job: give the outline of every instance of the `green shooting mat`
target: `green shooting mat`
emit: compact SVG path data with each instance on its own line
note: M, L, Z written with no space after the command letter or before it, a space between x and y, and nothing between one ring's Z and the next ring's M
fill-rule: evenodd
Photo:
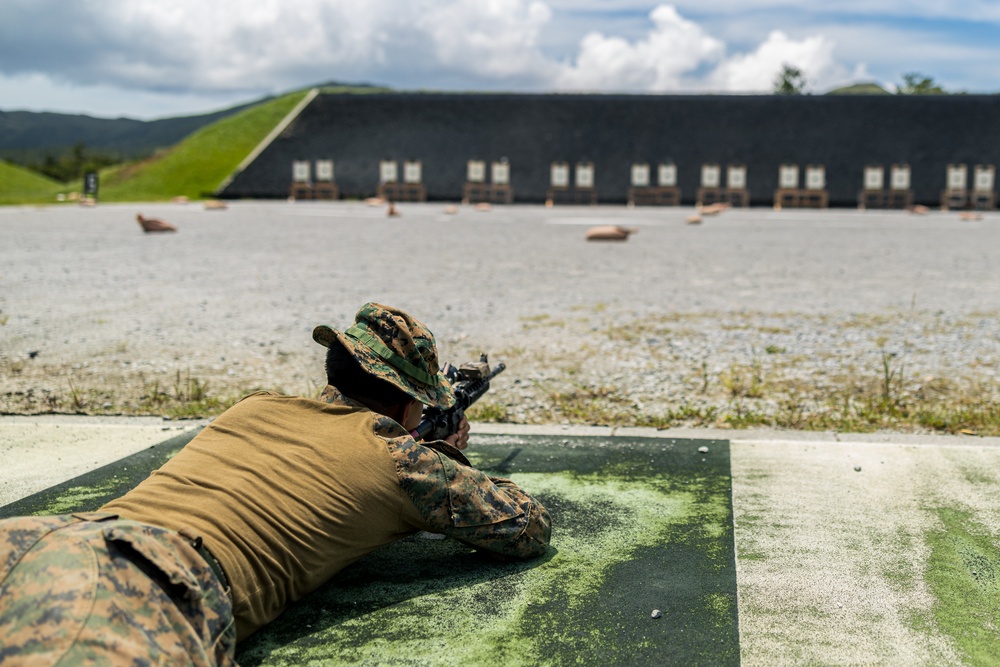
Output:
M526 562L497 562L456 541L422 534L394 543L353 564L238 647L237 658L241 665L378 665L739 665L739 641L728 441L621 437L475 435L467 453L473 464L493 475L512 479L541 500L553 516L552 547L544 557ZM0 516L90 511L141 481L194 436L188 433L0 509Z

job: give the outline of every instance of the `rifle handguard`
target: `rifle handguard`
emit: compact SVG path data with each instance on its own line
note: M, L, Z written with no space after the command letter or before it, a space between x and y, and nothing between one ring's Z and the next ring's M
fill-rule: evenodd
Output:
M505 364L501 363L491 370L488 364L487 355L483 354L478 362L464 364L458 369L448 363L443 370L444 374L452 383L456 399L455 406L445 410L428 406L424 408L421 422L411 434L416 440L442 440L457 432L458 427L465 415L465 411L490 389L490 380L505 370Z

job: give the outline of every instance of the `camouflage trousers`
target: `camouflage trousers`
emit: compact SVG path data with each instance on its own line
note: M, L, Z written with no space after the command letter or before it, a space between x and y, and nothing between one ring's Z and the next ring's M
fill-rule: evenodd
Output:
M97 513L15 518L0 521L0 663L7 667L18 665L234 665L236 634L230 599L208 565L185 538L170 530Z

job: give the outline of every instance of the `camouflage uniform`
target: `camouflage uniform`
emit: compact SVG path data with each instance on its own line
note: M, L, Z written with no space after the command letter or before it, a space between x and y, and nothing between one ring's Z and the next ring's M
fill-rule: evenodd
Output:
M74 515L17 518L0 521L0 662L4 665L152 665L156 664L231 665L236 639L229 598L207 564L185 538L164 529L116 518L113 514L83 513Z
M416 443L400 424L347 397L330 385L318 400L261 392L248 396L217 418L167 463L131 491L101 508L128 518L202 536L210 552L220 562L231 588L239 642L276 617L287 605L319 587L346 566L379 547L422 530L444 534L499 556L525 558L544 554L550 537L550 518L544 507L510 480L492 478L471 466L459 451L445 442Z
M400 424L327 386L319 401L260 392L242 400L216 419L166 464L124 496L105 505L106 514L13 519L0 524L0 663L20 657L25 663L108 664L231 664L234 644L277 616L290 603L316 589L342 568L380 546L422 530L442 533L499 556L525 558L545 553L550 535L550 518L543 506L509 480L490 477L472 467L459 450L444 442L418 443ZM425 404L448 409L456 398L439 368L433 334L405 312L367 303L344 334L325 326L315 328L314 339L327 347L339 340L367 372L390 383ZM196 534L210 553L205 560L190 542Z

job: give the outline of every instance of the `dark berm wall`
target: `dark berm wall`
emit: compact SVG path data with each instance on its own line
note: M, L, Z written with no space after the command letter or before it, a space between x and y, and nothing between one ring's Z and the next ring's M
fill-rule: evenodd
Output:
M376 192L379 159L399 160L416 159L423 161L423 178L430 199L459 200L469 159L509 159L516 201L543 202L549 183L549 168L552 161L593 161L600 202L625 202L632 162L675 161L685 204L694 202L702 163L746 163L752 204L771 205L781 163L798 163L803 174L806 164L825 164L831 205L855 206L865 164L883 164L887 168L894 163L909 163L916 203L938 205L948 163L968 163L970 178L975 164L1000 164L1000 96L666 96L439 94L319 95L269 147L225 188L223 197L287 197L293 160L333 159L341 197L365 197Z

